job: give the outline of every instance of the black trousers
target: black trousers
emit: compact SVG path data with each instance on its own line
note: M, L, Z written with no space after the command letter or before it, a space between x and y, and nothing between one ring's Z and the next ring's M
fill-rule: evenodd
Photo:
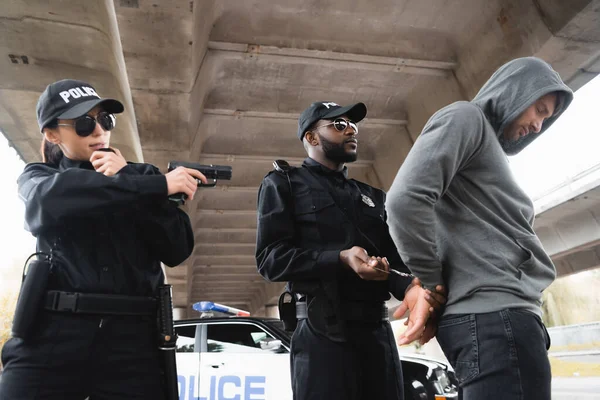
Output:
M291 375L294 400L403 400L403 389L402 372L398 352L389 322L369 323L348 323L348 341L343 343L334 342L314 332L307 320L302 318L298 324L291 341Z
M0 377L0 400L82 400L89 396L90 400L113 400L128 399L161 400L165 398L162 384L156 336L156 324L154 318L138 316L106 316L76 315L43 311L35 335L26 342L16 338L9 339L2 350L3 373Z

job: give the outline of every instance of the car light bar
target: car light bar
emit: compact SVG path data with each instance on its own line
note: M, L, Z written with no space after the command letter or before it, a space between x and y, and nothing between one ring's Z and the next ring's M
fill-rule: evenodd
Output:
M192 308L199 312L219 312L235 316L246 317L250 316L250 312L227 306L221 304L208 301L202 301L193 304Z

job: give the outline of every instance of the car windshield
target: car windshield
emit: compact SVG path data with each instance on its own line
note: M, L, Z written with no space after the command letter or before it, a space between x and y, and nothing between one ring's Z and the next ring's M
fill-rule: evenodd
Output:
M291 340L291 337L293 332L289 332L285 331L283 322L282 321L277 319L272 319L274 320L265 320L265 323L277 329L280 333L285 335L286 337L287 338Z

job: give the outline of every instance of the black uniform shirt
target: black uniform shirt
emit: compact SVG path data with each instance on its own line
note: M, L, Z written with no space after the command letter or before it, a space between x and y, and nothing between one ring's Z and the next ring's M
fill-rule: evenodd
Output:
M371 256L386 256L394 269L409 273L402 261L389 234L384 206L385 192L347 177L347 168L340 172L328 169L311 158L306 158L301 168L292 169L289 174L292 188L291 193L287 177L283 173L271 171L264 179L259 190L258 201L258 219L256 257L258 270L269 281L314 282L324 278L336 277L338 283L340 300L351 300L371 303L388 300L390 291L401 300L411 279L392 274L387 281L367 281L362 279L351 269L339 261L340 251L356 246L364 247Z
M166 179L155 166L131 162L111 178L95 171L90 163L71 160L65 157L58 166L40 163L28 164L18 180L19 194L25 203L25 226L37 239L38 251L53 253L53 266L48 289L91 293L145 296L154 294L158 285L162 284L164 278L160 262L173 266L183 262L191 253L195 243L189 217L168 200Z

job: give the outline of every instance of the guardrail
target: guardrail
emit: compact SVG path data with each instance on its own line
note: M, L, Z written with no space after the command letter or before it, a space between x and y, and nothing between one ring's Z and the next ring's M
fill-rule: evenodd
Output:
M556 347L574 345L591 345L600 343L600 321L596 322L548 328L548 330L552 343L552 347Z

